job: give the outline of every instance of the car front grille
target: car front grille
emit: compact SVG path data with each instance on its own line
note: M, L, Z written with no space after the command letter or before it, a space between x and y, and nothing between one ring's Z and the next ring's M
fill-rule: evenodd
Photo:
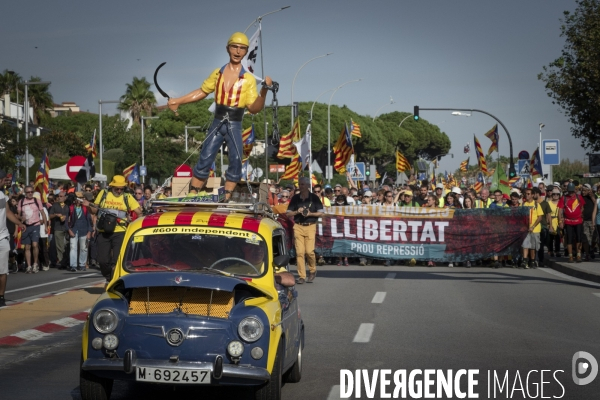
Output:
M197 288L179 287L141 287L143 288L134 288L129 306L129 314L164 314L178 311L186 314L215 317L220 318L227 318L233 305L234 297L232 292Z

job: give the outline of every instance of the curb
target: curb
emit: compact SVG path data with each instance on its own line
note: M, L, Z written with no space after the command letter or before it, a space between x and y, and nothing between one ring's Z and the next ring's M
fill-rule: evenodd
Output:
M589 281L596 283L600 283L600 275L594 274L578 268L575 265L571 266L567 266L557 262L553 260L546 260L545 263L551 268L555 270L570 276L581 279Z
M16 346L24 344L28 342L37 340L50 335L81 324L87 320L89 311L80 312L67 317L55 320L41 325L34 328L22 331L0 338L0 346Z

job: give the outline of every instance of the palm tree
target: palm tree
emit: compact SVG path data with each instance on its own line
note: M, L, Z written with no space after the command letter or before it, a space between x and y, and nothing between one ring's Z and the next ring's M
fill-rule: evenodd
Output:
M17 89L19 93L19 99L22 101L24 97L23 93L24 87L22 83L23 81L20 75L12 71L4 70L0 75L0 95L6 93L4 92L9 92L12 100L16 102L17 96Z
M131 84L126 84L126 92L120 99L121 102L118 106L118 110L129 111L134 122L140 124L142 116L151 116L155 108L157 102L153 92L150 90L151 84L147 81L145 77L140 78L134 77Z
M36 85L29 85L28 90L28 96L29 106L33 108L33 123L37 125L43 116L49 115L47 109L54 107L53 97L49 90L49 84L38 84ZM41 78L32 76L29 82L37 82L41 81Z

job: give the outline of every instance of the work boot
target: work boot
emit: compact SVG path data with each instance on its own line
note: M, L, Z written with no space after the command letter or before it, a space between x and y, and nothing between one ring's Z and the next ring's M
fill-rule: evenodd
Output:
M306 282L304 278L300 278L295 282L298 284L304 284Z
M312 273L313 272L310 272L306 281L309 283L312 283L314 280L316 276L316 272Z

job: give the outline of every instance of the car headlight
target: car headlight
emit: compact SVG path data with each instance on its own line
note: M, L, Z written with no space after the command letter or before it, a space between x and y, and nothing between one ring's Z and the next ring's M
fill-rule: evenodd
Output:
M117 348L119 343L119 341L117 337L113 334L109 334L104 337L103 342L103 346L108 350L113 350Z
M239 357L243 354L244 348L243 344L237 340L233 340L235 341L230 342L227 348L229 354L233 357Z
M118 323L118 319L116 315L113 311L107 309L103 309L98 311L94 314L93 323L94 326L97 331L103 334L110 333L116 329Z
M254 342L258 340L262 335L264 330L263 325L256 317L247 317L240 322L238 326L238 332L240 336L244 341L249 342Z

